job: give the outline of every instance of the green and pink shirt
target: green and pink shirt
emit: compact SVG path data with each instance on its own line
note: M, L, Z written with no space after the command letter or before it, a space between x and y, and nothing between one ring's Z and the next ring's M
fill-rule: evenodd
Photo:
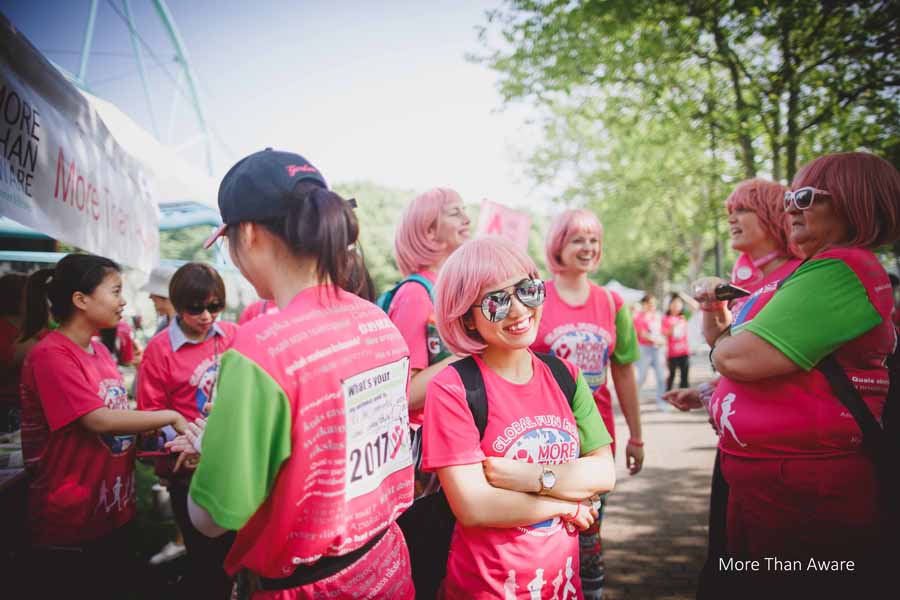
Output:
M732 332L750 331L775 347L802 369L798 373L751 382L736 382L724 377L718 383L710 405L710 413L720 432L720 447L723 452L749 458L822 457L843 456L861 451L862 435L854 418L833 393L823 374L814 367L832 352L856 386L876 418L880 418L889 383L884 361L896 345L896 334L890 318L893 307L892 289L887 274L873 253L861 248L836 248L822 252L804 263L779 287L775 280L758 289L737 312Z
M592 392L607 430L615 438L614 419L610 392L608 388L608 373L610 361L620 364L631 364L640 357L640 348L630 312L619 295L593 283L587 300L584 304L576 306L568 303L560 297L553 280L546 283L546 297L536 339L530 348L536 352L551 353L572 363L579 368Z
M373 304L327 285L302 290L281 312L258 317L239 328L231 346L222 356L214 404L202 441L202 458L191 483L190 495L220 526L239 531L224 565L231 574L244 567L266 578L285 578L299 565L312 565L322 557L343 555L359 548L386 529L389 533L355 564L355 577L378 582L386 597L408 597L412 589L406 548L393 522L412 503L413 471L410 455L407 398L409 363L407 345L389 318ZM328 594L340 592L346 569L326 582Z

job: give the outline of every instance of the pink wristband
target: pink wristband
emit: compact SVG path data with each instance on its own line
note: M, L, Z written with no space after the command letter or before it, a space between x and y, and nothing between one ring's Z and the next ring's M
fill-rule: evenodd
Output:
M631 445L637 447L643 448L644 446L644 442L640 441L636 441L630 438L627 444L627 445Z

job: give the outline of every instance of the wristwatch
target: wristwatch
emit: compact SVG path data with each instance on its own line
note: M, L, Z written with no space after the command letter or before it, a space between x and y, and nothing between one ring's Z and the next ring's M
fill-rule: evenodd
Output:
M545 496L551 492L556 483L556 476L554 472L546 466L542 466L542 470L539 477L540 488L538 493Z

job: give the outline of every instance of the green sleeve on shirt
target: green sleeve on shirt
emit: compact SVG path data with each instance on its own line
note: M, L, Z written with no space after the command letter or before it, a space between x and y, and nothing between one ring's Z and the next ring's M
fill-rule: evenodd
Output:
M618 364L630 364L638 360L640 356L640 349L630 310L623 303L616 315L615 323L616 331L616 347L613 353L612 360Z
M775 347L802 369L809 371L821 360L845 343L856 338L882 322L882 318L870 301L866 289L854 271L845 262L835 259L822 259L806 262L786 281L754 319L745 325L736 327L733 333L745 330L755 334Z
M291 455L291 407L284 390L256 363L234 350L228 350L223 355L211 413L202 440L202 457L191 483L190 494L195 503L207 510L218 525L227 529L237 530L244 526L269 495L281 465Z
M573 412L579 432L581 454L584 455L594 451L601 447L612 443L612 439L599 413L592 393L583 375L579 369L576 384L576 390L572 407Z

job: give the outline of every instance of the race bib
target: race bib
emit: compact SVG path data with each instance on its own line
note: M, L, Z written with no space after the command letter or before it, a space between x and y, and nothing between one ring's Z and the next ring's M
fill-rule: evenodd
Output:
M406 390L409 366L409 359L405 357L398 361L371 369L344 380L342 384L345 403L346 427L346 500L351 500L377 489L383 480L392 474L411 465L408 409Z

